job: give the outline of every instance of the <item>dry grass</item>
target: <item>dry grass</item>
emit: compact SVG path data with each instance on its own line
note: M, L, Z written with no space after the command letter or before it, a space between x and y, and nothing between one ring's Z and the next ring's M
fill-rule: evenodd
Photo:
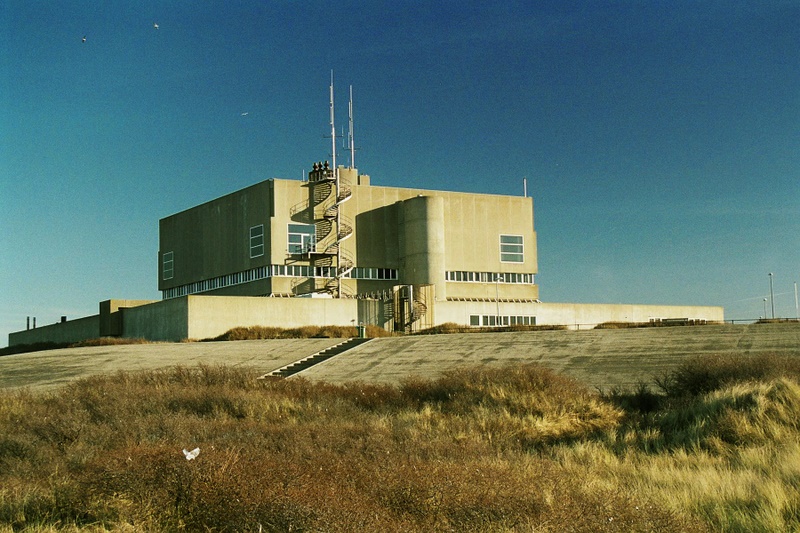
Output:
M533 365L457 369L432 380L408 379L398 386L351 383L339 386L299 379L260 382L244 369L203 366L86 379L49 394L0 393L0 531L391 531L787 531L800 529L800 438L800 387L790 371L768 370L764 379L732 378L710 392L661 395L646 409L632 397L596 394L579 383ZM180 450L200 446L199 458L187 462Z
M705 320L685 319L666 319L664 320L642 322L610 321L596 325L594 329L621 329L640 328L663 327L686 326L695 326L714 325L718 322L710 322Z
M249 340L282 339L325 338L349 338L359 336L356 326L306 326L295 328L282 328L265 326L233 327L223 334L212 339L203 339L207 341L228 341ZM366 336L370 338L390 336L389 332L377 326L367 325L365 329Z

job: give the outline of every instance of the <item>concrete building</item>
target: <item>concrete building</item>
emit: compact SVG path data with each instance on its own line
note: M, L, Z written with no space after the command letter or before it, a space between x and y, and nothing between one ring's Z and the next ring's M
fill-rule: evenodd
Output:
M330 169L327 162L315 163L307 181L275 179L265 181L160 220L159 284L164 300L192 294L243 296L346 298L391 302L395 310L390 329L406 330L435 325L438 303L455 301L535 303L538 299L536 242L532 198L372 186L369 177L349 168ZM519 316L522 323L533 323L533 315ZM517 315L505 322L517 323Z
M641 322L669 320L723 322L722 307L541 303L536 282L537 252L532 198L377 186L354 169L315 162L307 180L270 179L165 218L159 224L158 283L162 301L109 300L101 303L98 315L9 334L9 346L45 342L73 342L101 336L137 337L170 341L211 338L237 326L377 325L391 331L411 332L449 322L476 327L524 325L563 325L579 329L610 321Z

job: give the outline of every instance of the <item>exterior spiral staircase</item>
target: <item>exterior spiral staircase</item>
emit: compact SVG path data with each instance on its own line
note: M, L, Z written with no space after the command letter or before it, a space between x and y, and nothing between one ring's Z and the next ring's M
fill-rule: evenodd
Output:
M397 288L394 292L392 300L393 304L393 308L392 312L395 322L395 331L402 331L410 333L426 327L430 327L430 318L428 315L428 309L426 291L430 286L426 285L404 285Z
M304 259L311 261L314 266L330 266L332 275L320 286L315 286L315 292L326 292L338 297L346 296L347 291L342 283L342 278L347 276L355 266L352 255L344 248L343 243L353 235L354 229L353 221L342 213L342 205L352 197L352 189L349 183L340 178L339 173L326 162L314 163L313 168L309 175L309 199L291 208L290 215L293 220L304 221L315 225L315 245L302 253Z

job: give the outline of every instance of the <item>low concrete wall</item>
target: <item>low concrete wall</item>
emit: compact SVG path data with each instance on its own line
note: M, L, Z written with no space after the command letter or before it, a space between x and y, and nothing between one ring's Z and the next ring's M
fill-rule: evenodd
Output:
M34 329L26 330L9 334L9 346L47 342L58 343L72 343L99 337L100 320L98 315L91 316L50 325L41 326Z
M538 324L566 325L575 329L583 327L592 327L605 322L648 322L652 319L668 319L683 318L713 322L724 322L724 308L715 306L681 306L626 304L594 304L572 303L543 303L538 305L540 309L537 319Z
M156 341L180 341L188 338L188 295L180 298L176 298L130 308L123 308L118 311L122 314L122 336L129 338L143 338Z
M363 324L391 328L391 306L384 302L373 300L313 298L283 298L192 295L130 307L122 306L139 304L143 301L111 300L100 304L107 317L106 330L115 331L121 326L121 336L159 341L176 341L217 337L234 327L267 326L286 328L309 326L348 326ZM627 304L509 303L459 301L436 301L431 311L434 325L450 322L465 325L470 324L470 315L507 316L534 316L538 325L565 325L573 329L588 329L604 322L647 322L653 319L672 319L681 318L723 322L724 312L722 307L643 305ZM101 315L84 318L9 334L9 346L42 342L76 342L100 336ZM117 326L109 319L118 315L121 323Z
M201 339L215 337L235 327L241 326L245 327L257 325L290 328L313 325L322 326L330 325L341 326L351 326L371 317L369 311L362 308L360 313L359 301L354 299L302 298L286 298L203 296L188 296L189 318L188 338ZM373 317L378 317L379 310L376 302Z
M266 326L289 328L312 325L323 326L329 325L348 326L363 324L384 325L386 320L383 302L348 299L275 298L263 297L203 296L191 295L120 310L123 317L123 337L164 341L199 340L218 336L235 327Z
M102 337L122 335L123 329L123 319L121 310L125 308L130 308L157 302L157 300L130 300L113 299L99 302L100 326L99 335Z
M469 324L469 315L512 316L535 316L537 325L565 325L572 329L591 328L605 322L648 322L652 319L684 318L705 320L711 322L724 322L724 308L713 306L685 306L618 304L552 303L506 303L488 302L436 301L436 324L451 322L464 325Z

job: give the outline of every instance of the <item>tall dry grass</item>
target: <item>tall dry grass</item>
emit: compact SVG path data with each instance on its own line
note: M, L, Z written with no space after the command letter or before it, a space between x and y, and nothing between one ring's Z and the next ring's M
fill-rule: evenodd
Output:
M358 336L358 329L354 326L305 326L294 328L284 328L264 326L235 327L216 337L203 340L210 341L226 341L249 340L278 339L323 338L348 338ZM391 333L380 327L368 324L365 328L366 336L372 338L390 336Z
M774 372L765 380L732 380L711 392L662 395L650 410L621 394L600 395L575 382L535 365L457 369L434 379L408 379L399 386L354 383L338 386L299 379L262 381L246 369L204 366L91 378L43 395L21 392L0 394L0 530L14 531L765 531L788 531L800 528L798 508L800 388L789 372ZM202 450L195 460L187 461L180 450L197 446Z

